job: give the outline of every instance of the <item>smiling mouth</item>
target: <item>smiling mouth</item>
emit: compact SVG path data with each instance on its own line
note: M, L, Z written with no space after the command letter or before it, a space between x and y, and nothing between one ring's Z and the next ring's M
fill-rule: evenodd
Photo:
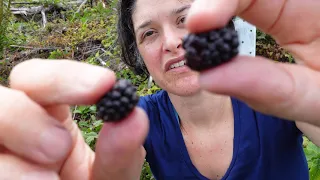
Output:
M181 60L183 61L180 61L171 65L170 64L169 70L176 68L181 67L186 65L186 60Z

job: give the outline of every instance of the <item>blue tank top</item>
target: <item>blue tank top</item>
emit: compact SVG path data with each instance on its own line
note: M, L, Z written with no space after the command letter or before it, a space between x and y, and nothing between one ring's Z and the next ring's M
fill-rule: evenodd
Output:
M226 173L222 179L225 180L309 180L308 166L302 144L303 140L302 133L296 126L294 122L281 119L260 113L252 109L244 103L234 98L231 98L234 115L234 145L232 161ZM175 110L166 91L161 90L154 94L142 97L141 98L138 105L145 110L148 115L150 122L150 129L144 145L147 152L146 159L149 164L154 177L159 180L209 180L199 172L192 163L185 145Z

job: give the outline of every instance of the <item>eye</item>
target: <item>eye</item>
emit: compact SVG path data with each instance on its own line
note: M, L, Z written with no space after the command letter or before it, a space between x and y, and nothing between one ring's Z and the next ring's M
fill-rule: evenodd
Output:
M145 33L145 36L151 36L153 33L153 31L149 31Z
M184 16L180 18L178 24L180 24L180 23L184 24L185 20L186 17Z
M154 31L150 30L146 32L145 32L143 36L143 38L145 38L154 34Z

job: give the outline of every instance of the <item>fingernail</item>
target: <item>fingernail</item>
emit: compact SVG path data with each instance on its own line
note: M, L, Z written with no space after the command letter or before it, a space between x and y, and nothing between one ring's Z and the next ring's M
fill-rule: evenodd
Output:
M54 172L44 171L40 172L31 172L26 174L22 176L21 180L59 180L59 176Z
M71 147L72 143L71 137L68 131L62 128L62 127L55 126L47 130L42 133L40 138L41 148L42 152L50 162L56 162L60 160L66 156L69 151Z

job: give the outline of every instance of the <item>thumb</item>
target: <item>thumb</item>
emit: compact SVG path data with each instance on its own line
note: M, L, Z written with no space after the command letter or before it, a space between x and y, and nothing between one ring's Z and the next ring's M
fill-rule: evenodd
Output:
M224 26L228 23L232 16L236 15L255 25L260 29L264 31L269 33L275 26L284 9L291 9L295 10L297 8L288 7L288 4L292 5L293 2L288 3L284 0L280 0L274 1L272 3L268 0L216 0L196 0L192 5L189 11L186 21L186 25L187 29L191 32L200 32ZM293 4L299 7L295 1ZM281 24L285 24L282 22L279 24L283 27L285 27ZM297 16L294 12L292 15ZM307 12L308 11L303 11L300 13Z
M271 114L284 119L302 121L319 126L320 93L319 89L320 85L319 81L320 77L320 73L300 65L285 63L279 63L260 57L241 56L236 58L233 60L218 67L210 69L202 73L199 80L202 87L203 88L211 92L232 96L242 100L254 109L263 113Z
M139 108L135 108L133 112L126 118L119 122L113 123L105 123L103 127L100 132L96 147L96 158L93 166L93 170L92 175L94 180L115 180L113 179L122 180L139 179L143 163L145 156L145 151L142 145L145 139L148 132L148 120L147 116L144 111Z

